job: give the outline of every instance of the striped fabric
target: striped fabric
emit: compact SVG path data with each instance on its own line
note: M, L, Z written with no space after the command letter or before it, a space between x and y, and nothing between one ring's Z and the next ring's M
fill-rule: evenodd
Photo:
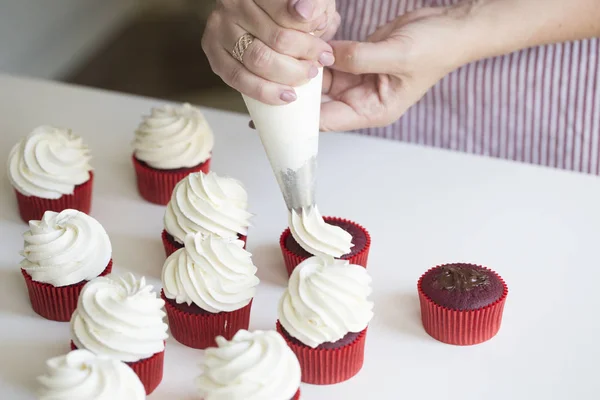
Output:
M533 48L501 57L479 61L465 66L447 76L433 88L397 122L387 127L366 129L364 134L416 143L600 175L600 40L595 39ZM337 0L337 7L343 19L337 39L363 40L379 26L408 11L425 6L450 5L458 0Z

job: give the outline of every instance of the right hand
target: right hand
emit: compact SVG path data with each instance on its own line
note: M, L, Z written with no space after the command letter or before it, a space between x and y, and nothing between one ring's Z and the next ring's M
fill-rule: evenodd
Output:
M202 41L202 46L214 72L221 77L226 84L248 96L268 104L279 105L296 101L296 95L293 87L300 85L317 75L319 67L332 65L334 60L332 47L324 41L331 39L340 23L340 18L335 9L335 0L218 0L216 8L209 17ZM242 64L231 55L236 42L244 33L249 33L256 38L245 51Z

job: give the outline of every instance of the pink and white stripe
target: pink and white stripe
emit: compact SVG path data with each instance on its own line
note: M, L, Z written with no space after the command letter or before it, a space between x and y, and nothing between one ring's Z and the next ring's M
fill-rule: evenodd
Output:
M398 121L387 127L365 129L364 134L433 146L600 175L600 38L533 48L496 58L483 60L465 66L447 76L434 87ZM379 26L406 12L425 6L448 5L458 0L337 0L337 6L343 20L338 35L340 39L363 40Z

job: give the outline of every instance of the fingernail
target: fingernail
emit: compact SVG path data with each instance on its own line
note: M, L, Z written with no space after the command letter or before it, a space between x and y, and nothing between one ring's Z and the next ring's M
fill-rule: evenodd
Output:
M294 7L297 13L302 17L307 20L310 20L312 16L313 10L313 5L311 0L299 0L295 5Z
M250 125L248 126L252 129L256 129L254 122L251 120L248 125Z
M309 78L311 79L317 76L318 74L318 70L315 66L311 66L311 68L309 70Z
M319 57L319 62L324 66L330 66L334 64L335 60L334 56L332 53L328 52L323 52Z
M289 103L295 101L297 98L296 94L292 91L284 91L279 98L285 102Z

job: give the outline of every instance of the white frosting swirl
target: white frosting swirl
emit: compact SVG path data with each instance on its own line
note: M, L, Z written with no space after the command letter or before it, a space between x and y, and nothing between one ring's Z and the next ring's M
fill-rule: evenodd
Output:
M211 235L204 236L200 233L186 235L185 246L174 253L166 260L162 273L163 289L166 297L180 303L194 304L206 311L213 313L234 311L246 306L254 296L259 280L255 275L257 269L251 259L251 254L243 249L244 242L240 240L221 238Z
M76 210L68 209L60 212L46 211L40 221L34 220L29 222L30 230L23 235L25 244L21 254L24 258L20 265L35 281L47 283L57 287L69 285L92 279L101 274L109 264L112 253L112 247L107 233L98 221L84 213Z
M352 241L352 235L340 227L328 224L324 221L316 205L308 208L303 208L300 215L293 209L289 214L289 225L292 236L302 248L311 254L324 257L328 256L338 258L350 252L353 246Z
M75 350L65 355L53 358L47 361L47 374L39 377L38 380L42 386L39 395L39 400L142 400L146 398L144 386L134 371L123 362L100 355L96 355L86 350Z
M201 399L206 400L291 400L300 386L301 372L299 362L282 337L276 331L261 331L249 332L245 330L239 330L230 342L221 336L216 338L217 347L206 349L203 365L203 373L196 381Z
M40 126L34 130L24 139L13 147L8 158L8 177L13 187L23 195L51 199L58 199L64 195L73 193L75 186L85 183L90 179L90 153L82 138L74 134L69 130L46 126Z
M150 115L144 118L135 133L134 145L136 158L147 163L150 167L158 169L173 169L194 167L204 162L210 157L214 142L214 136L212 131L200 110L186 103L180 106L166 106L152 109Z
M325 342L336 342L350 332L359 332L365 329L373 316L373 303L367 299L371 291L371 279L365 268L357 265L350 264L345 260L336 260L332 258L311 257L299 264L294 270L290 277L288 287L281 298L278 311L280 323L290 335L299 340L307 346L314 348Z
M207 174L200 172L189 175L177 184L173 191L172 196L167 206L164 221L166 231L174 237L177 242L182 243L188 233L201 232L205 234L214 234L221 237L235 237L239 234L246 235L252 214L247 211L247 192L239 181L226 177L221 177L212 171Z
M149 357L164 350L164 342L167 337L167 325L163 321L165 314L163 310L164 302L152 291L153 287L147 284L144 277L138 280L130 273L123 276L117 276L113 274L103 277L99 277L87 283L82 290L78 302L78 306L71 319L71 330L73 343L80 349L87 349L95 353L105 355L126 362L135 362Z

